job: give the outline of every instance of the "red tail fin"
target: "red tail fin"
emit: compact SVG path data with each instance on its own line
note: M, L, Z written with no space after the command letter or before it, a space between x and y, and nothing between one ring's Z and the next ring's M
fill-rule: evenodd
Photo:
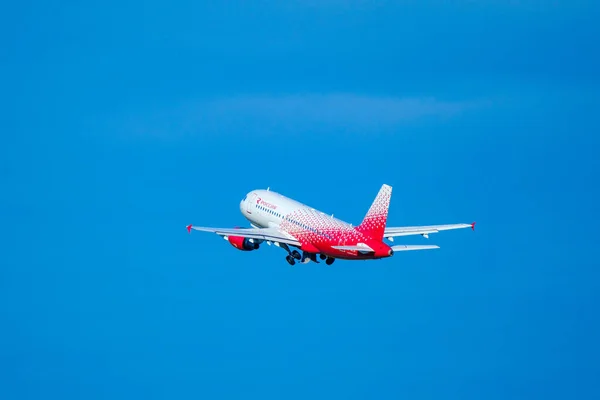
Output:
M383 184L378 194L360 225L356 227L356 230L377 240L383 240L383 237L387 221L388 212L392 191L392 187L388 185Z

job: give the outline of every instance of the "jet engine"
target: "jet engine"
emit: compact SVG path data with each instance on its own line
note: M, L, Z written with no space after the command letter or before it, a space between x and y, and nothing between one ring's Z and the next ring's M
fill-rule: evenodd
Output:
M227 239L230 244L239 250L248 251L255 250L259 248L259 240L255 239L246 238L239 236L229 236Z

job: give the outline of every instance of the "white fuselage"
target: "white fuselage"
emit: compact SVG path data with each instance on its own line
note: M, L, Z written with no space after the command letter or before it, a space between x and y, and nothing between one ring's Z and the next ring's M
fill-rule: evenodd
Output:
M334 226L339 229L352 229L352 225L324 213L306 205L275 192L267 190L254 190L246 195L246 196L240 203L240 211L255 227L264 228L293 224L304 229L310 229L313 227L322 226L324 221L329 226ZM299 216L307 214L311 214L313 223L305 218ZM298 218L293 217L298 214Z

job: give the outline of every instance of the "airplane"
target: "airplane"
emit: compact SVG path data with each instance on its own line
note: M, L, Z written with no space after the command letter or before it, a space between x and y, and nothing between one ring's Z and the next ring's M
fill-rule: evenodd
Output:
M250 223L251 228L214 228L189 225L185 227L190 234L192 230L216 233L225 239L235 248L242 251L251 251L259 249L261 244L274 245L287 251L286 261L293 266L298 261L305 264L311 261L319 264L317 257L330 266L336 259L351 260L367 260L388 258L401 251L439 249L437 245L388 245L383 239L393 242L395 237L414 235L420 235L426 238L431 234L447 230L475 227L475 222L471 223L402 227L386 227L392 191L391 185L383 184L363 220L357 227L269 189L255 190L248 193L240 203L240 211Z

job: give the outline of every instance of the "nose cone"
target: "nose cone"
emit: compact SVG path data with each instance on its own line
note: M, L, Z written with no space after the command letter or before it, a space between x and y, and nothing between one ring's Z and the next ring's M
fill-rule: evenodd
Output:
M244 198L240 203L240 211L243 215L244 213L246 200Z

